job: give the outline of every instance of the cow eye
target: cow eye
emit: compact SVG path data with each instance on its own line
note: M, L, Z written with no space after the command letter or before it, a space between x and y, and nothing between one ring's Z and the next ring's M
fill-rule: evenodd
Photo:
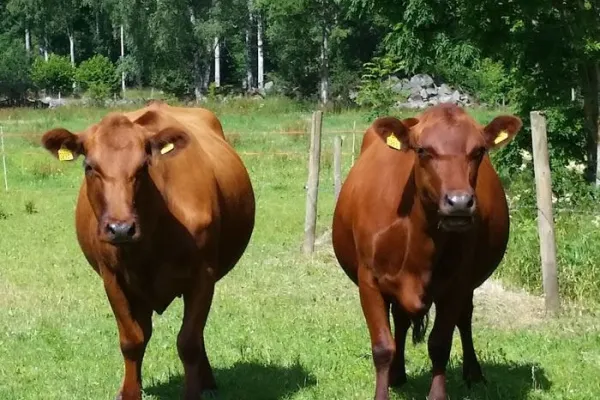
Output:
M471 153L471 157L474 159L477 159L482 158L486 151L487 150L483 147L476 149Z
M422 147L418 147L416 150L417 155L421 158L427 157L429 154L429 153L426 149Z
M88 174L92 172L93 170L92 166L90 165L86 162L83 163L84 171L87 175Z

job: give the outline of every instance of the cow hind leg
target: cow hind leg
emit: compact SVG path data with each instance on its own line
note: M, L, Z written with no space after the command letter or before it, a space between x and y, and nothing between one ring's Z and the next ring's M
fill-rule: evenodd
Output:
M460 334L463 351L463 378L469 388L473 383L485 383L486 381L483 375L482 370L474 349L472 333L473 296L473 293L471 293L464 305L457 325Z
M407 380L405 365L405 346L407 334L411 323L409 318L403 310L398 306L397 302L393 301L391 309L394 322L394 335L396 350L390 369L390 387L400 388Z
M177 341L178 353L184 367L184 400L198 400L203 391L215 391L217 387L213 372L206 351L204 339L204 330L212 302L214 291L215 280L206 273L199 279L198 286L184 295L184 314L182 326L179 333Z

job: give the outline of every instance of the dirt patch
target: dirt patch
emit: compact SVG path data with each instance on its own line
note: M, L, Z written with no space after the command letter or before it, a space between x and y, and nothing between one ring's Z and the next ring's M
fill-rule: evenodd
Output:
M540 324L544 321L544 302L543 298L532 295L524 291L506 289L500 282L490 279L482 285L475 291L474 300L474 320L480 322L492 325L498 328L505 328L507 329L518 328Z

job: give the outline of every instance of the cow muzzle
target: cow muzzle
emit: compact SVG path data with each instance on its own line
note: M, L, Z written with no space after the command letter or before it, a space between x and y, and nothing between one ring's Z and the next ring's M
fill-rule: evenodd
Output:
M474 218L476 207L476 199L473 191L450 191L444 194L439 207L439 216L440 218L438 227L446 231L459 232L471 229L474 224Z
M126 220L110 221L105 223L103 228L102 237L103 240L112 244L121 244L132 243L138 241L140 237L140 230L134 218Z

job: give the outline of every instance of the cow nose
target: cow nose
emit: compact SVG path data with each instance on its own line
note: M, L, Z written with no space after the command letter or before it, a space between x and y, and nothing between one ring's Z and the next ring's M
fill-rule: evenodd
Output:
M108 237L110 241L117 242L125 242L130 241L135 238L136 232L136 226L135 222L131 221L131 222L120 221L118 222L108 223L106 227L106 232Z
M472 192L460 191L454 191L446 193L444 197L444 208L446 212L451 213L466 214L470 214L473 212L475 205L475 197Z

